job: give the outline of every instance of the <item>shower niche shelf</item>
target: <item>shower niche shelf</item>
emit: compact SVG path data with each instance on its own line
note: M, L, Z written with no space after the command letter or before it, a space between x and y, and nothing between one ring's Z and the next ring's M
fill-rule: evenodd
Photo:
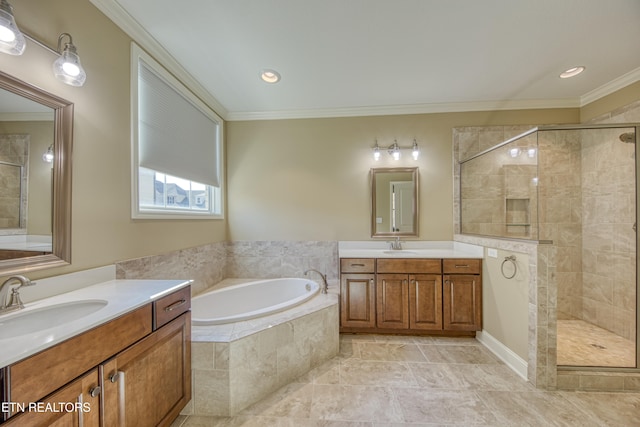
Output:
M526 198L505 198L505 221L507 234L512 235L525 236L529 234L531 224L530 215L530 199Z

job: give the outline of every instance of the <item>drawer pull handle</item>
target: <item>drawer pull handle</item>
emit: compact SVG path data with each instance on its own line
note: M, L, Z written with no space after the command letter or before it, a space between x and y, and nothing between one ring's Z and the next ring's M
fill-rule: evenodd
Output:
M456 263L455 268L469 268L469 265L467 264L457 264Z
M351 267L364 267L365 265L366 264L359 263L355 264L353 263L352 262Z
M119 372L115 372L110 375L109 376L108 378L111 383L116 383L118 381L119 377Z
M180 300L175 302L168 306L164 308L164 311L168 312L172 311L185 304L186 303L186 299L182 299Z

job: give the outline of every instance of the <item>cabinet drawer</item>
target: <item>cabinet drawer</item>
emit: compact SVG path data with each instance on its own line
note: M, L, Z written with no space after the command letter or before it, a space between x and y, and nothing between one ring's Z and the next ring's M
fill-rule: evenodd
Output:
M153 306L154 308L154 331L176 318L190 309L191 298L190 285L155 301Z
M481 259L445 259L443 262L444 273L455 274L481 274Z
M415 259L411 258L401 259L396 259L380 258L376 260L376 268L378 273L432 273L437 274L441 273L441 259Z
M341 272L346 273L374 273L375 260L368 258L361 259L349 258L340 259Z

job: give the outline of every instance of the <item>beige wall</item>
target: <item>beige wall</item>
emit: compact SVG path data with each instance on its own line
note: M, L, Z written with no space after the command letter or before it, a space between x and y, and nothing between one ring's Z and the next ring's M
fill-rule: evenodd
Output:
M51 2L32 0L22 0L14 5L18 24L22 30L50 46L56 46L59 33L67 32L71 34L87 73L87 83L81 88L68 87L54 79L51 68L55 55L28 41L24 56L1 55L0 70L75 103L73 163L72 240L72 266L33 273L34 278L109 264L119 260L167 252L226 239L226 222L219 220L180 221L133 221L130 217L130 138L129 95L130 39L88 1L62 0Z
M452 128L458 126L486 126L498 124L558 123L576 123L579 119L579 111L574 109L431 114L394 116L233 122L227 123L227 163L229 210L229 239L234 240L363 240L370 239L369 170L374 167L419 167L420 175L419 238L426 240L451 240L453 235ZM389 146L395 138L401 146L409 146L416 137L422 154L416 163L406 150L401 160L395 163L385 152L378 163L373 160L371 149L377 139L380 146Z
M530 279L529 268L529 255L521 253L515 254L509 251L497 250L498 254L497 258L488 257L486 253L483 265L483 330L502 343L524 360L528 360L528 323L529 283ZM513 278L507 280L502 272L502 264L506 257L516 255L517 269ZM504 266L504 271L508 278L514 273L511 262L506 262Z

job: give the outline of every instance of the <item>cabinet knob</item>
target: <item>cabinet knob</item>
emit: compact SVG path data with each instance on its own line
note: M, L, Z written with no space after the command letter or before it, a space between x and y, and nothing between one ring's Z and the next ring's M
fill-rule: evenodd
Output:
M99 386L95 386L89 390L89 395L94 398L100 395L101 391L101 387Z

